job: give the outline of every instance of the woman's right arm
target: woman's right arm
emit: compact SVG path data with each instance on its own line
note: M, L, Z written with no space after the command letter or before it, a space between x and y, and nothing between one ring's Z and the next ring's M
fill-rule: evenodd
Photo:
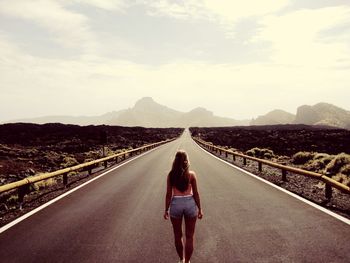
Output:
M197 185L197 180L196 175L193 171L192 174L192 180L191 182L193 194L194 199L198 208L198 218L201 219L202 219L203 215L201 207L200 199L198 190Z
M170 182L170 178L168 174L167 181L167 188L165 200L165 206L164 219L168 219L169 217L169 209L171 201L172 193L172 188Z

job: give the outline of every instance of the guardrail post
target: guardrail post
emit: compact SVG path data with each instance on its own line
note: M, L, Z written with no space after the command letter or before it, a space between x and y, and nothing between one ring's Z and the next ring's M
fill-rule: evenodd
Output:
M243 157L243 164L246 165L247 163L247 161L245 157Z
M236 158L235 154L232 154L233 158L233 162L237 161L236 160Z
M332 187L331 185L326 183L325 186L325 196L329 201L332 197Z
M286 182L287 180L287 171L283 169L282 170L282 181Z
M262 163L260 162L258 162L258 169L260 173L262 170Z
M63 175L63 184L66 189L68 182L68 174L66 173L64 174Z
M106 161L104 161L104 165L105 169L107 168L108 164L108 162Z
M91 175L92 173L92 168L91 164L88 168L88 174Z
M228 157L228 153L226 151L225 153L226 159Z
M18 195L19 209L22 210L23 208L24 199L25 193L26 195L29 191L29 184L25 184L27 185L20 186L18 189Z

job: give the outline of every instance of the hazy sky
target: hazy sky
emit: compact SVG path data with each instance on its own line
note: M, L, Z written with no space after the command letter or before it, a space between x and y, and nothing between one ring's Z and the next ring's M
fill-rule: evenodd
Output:
M98 115L111 111L132 107L137 100L144 96L150 96L160 103L181 111L188 111L201 105L217 115L241 119L251 118L277 108L294 113L299 105L329 102L349 110L350 88L350 0L344 0L229 0L76 0L0 0L0 122L12 119L50 115Z

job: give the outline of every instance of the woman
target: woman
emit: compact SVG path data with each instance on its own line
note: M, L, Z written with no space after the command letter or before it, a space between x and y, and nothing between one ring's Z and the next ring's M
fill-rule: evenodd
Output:
M173 226L175 241L175 246L181 262L189 263L193 250L193 239L197 217L201 220L203 216L201 208L199 195L197 187L197 181L195 173L193 171L189 171L189 162L187 154L185 151L178 151L173 162L171 171L169 173L167 179L167 190L165 202L165 208L164 219L168 220L169 214ZM182 236L182 220L183 216L185 221L185 237L186 235L185 250L184 248Z

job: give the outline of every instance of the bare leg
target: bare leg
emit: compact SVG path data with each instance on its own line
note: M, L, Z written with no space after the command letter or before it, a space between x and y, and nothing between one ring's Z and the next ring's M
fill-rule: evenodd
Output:
M175 243L176 250L179 256L180 260L183 260L184 255L183 254L183 247L182 228L182 218L175 218L171 217L171 221L173 226L174 233Z
M194 236L195 226L197 218L198 217L188 218L185 217L185 226L186 230L185 231L186 235L185 250L185 263L187 263L189 262L193 252L193 243L194 239L193 238Z

